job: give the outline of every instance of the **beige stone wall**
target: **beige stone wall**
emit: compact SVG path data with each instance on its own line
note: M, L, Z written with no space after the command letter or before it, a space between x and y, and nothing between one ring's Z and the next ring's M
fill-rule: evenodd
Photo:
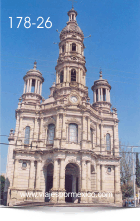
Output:
M105 185L105 190L108 192L114 192L115 185L114 182L114 166L109 166L110 165L106 166L105 167L105 172L104 179L105 177L105 182L104 187ZM108 170L108 167L111 167L111 172L106 171Z
M16 187L20 189L28 189L29 185L29 181L30 167L30 162L28 161L24 161L27 163L27 167L24 169L22 166L23 160L19 160L18 167L18 176L17 183Z

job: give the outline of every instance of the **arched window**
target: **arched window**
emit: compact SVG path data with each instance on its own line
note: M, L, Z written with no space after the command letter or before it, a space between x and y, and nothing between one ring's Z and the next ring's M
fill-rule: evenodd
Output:
M49 124L48 127L48 134L47 139L49 144L53 144L54 140L55 126L54 124Z
M25 130L25 134L24 143L25 145L29 145L30 135L30 127L28 126L26 126Z
M76 81L76 73L75 69L72 69L71 72L71 81Z
M78 141L78 128L77 124L75 124L71 123L70 125L69 123L69 142L72 142L77 143Z
M60 83L63 83L63 78L64 74L63 76L63 70L60 74Z
M108 132L106 135L106 147L107 151L111 151L111 143L110 134Z
M62 45L62 53L66 52L65 51L65 47L66 46Z
M72 43L72 51L76 51L76 44L74 43Z

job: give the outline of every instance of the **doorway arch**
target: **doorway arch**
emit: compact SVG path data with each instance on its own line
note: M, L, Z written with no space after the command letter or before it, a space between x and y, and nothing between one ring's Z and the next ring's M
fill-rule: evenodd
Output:
M69 163L66 165L65 172L65 191L66 189L65 201L71 203L77 202L78 204L78 198L76 197L76 193L80 192L79 191L79 184L80 180L79 177L80 172L79 174L79 168L77 164L73 163Z
M46 183L45 181L46 185L46 191L45 192L49 193L53 186L53 173L54 167L52 163L48 164L48 165L46 169ZM45 201L48 202L50 201L50 198L49 197L45 197Z

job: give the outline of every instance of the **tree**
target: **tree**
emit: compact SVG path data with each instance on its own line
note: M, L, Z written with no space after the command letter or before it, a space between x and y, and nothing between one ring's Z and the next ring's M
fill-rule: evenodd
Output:
M136 183L139 188L140 186L140 164L139 160L138 153L136 153Z
M121 156L120 163L120 170L121 182L122 186L123 184L127 184L126 185L130 183L131 179L131 178L133 174L132 168L133 168L132 158L132 154L129 152L128 151L125 146L124 148L121 144L120 142L120 158Z
M123 184L121 187L122 195L123 200L124 199L128 197L131 197L133 194L133 187L129 184Z
M120 158L121 156L120 163L120 173L121 183L121 187L122 195L123 199L127 197L131 197L133 194L132 180L133 170L132 171L133 165L132 160L132 156L131 152L128 151L126 147L122 146L120 142Z
M0 178L0 198L3 200L4 187L5 183L5 177L1 175Z

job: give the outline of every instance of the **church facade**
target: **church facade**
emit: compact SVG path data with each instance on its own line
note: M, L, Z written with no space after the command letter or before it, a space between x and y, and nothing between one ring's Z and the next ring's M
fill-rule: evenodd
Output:
M7 196L7 205L15 205L25 201L39 202L64 203L68 202L79 203L111 203L120 204L122 200L120 185L120 160L119 153L118 120L116 107L111 110L110 95L111 87L107 80L103 79L101 70L99 79L95 81L92 87L93 93L93 104L90 104L90 100L88 96L88 88L86 85L86 72L84 52L84 34L76 22L77 12L73 8L68 12L69 20L66 26L60 33L59 54L56 67L56 82L51 86L49 99L45 99L41 96L44 79L41 73L37 68L37 64L35 61L33 69L29 70L24 77L24 88L22 96L19 100L18 107L16 110L16 126L15 131L10 130L5 189L5 196ZM50 195L43 194L50 193Z

